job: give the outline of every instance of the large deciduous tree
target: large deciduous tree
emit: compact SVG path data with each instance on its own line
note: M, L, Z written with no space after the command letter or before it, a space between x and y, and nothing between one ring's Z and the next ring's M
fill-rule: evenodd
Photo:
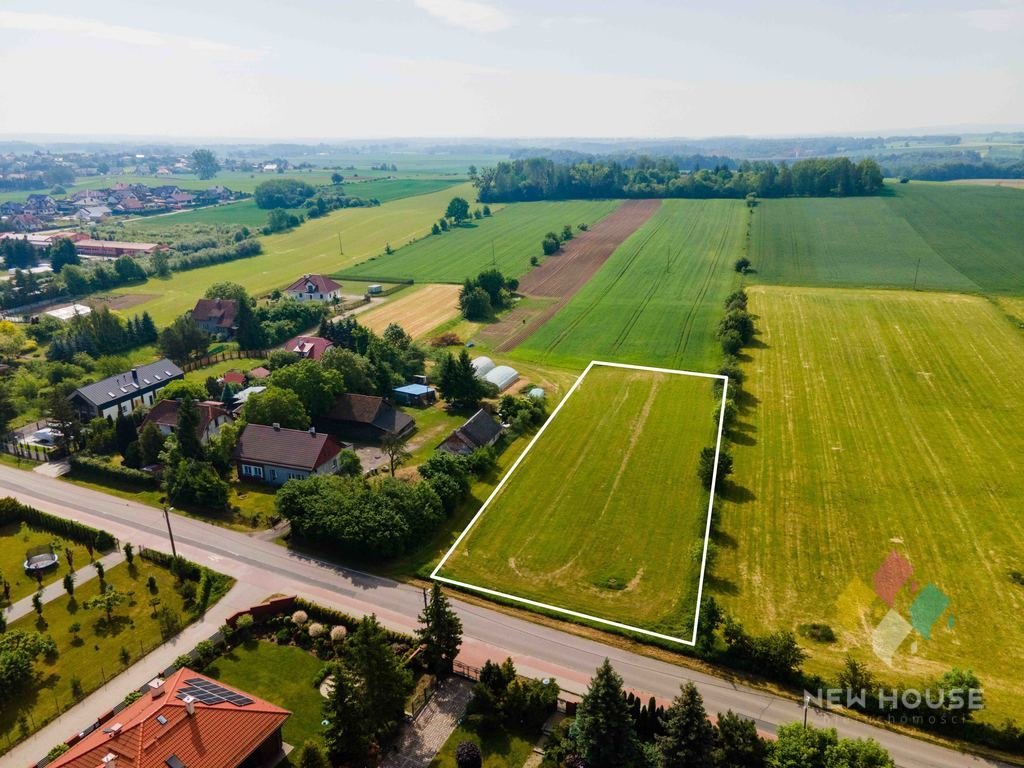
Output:
M207 149L195 149L191 155L192 165L194 170L201 180L206 180L212 179L220 169L220 164L213 152Z

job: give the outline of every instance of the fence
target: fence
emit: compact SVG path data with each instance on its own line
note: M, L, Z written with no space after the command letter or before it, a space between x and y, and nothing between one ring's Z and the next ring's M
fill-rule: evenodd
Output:
M183 371L187 373L198 369L207 367L214 364L230 360L253 358L258 359L265 358L270 354L271 350L266 349L264 350L231 350L211 355L206 356L187 362L181 366Z
M1 443L3 452L17 457L21 459L43 463L63 457L63 451L55 447L46 447L36 444L21 442L17 440L10 441L6 440Z

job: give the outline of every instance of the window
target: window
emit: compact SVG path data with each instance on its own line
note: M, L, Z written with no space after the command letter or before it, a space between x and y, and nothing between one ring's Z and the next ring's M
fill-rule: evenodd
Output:
M125 415L129 415L131 412L131 402L126 402L121 404L120 409L121 407L121 412Z
M269 472L269 477L272 481L277 479L277 473L275 469L270 469Z
M263 466L242 464L242 472L244 476L263 478L264 474Z

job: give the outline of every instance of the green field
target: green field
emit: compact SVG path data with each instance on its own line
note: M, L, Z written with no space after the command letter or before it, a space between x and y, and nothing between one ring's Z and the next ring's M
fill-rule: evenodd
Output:
M125 225L142 232L156 232L185 224L217 224L240 225L257 228L266 224L269 212L257 206L255 200L250 199L173 214L132 220ZM367 199L377 198L382 204L407 197L439 191L454 185L456 181L427 179L387 179L347 184L343 185L346 194ZM295 213L302 213L302 209L295 209Z
M715 442L712 415L715 402L708 379L594 365L439 572L443 577L658 632L690 638L701 563L691 555L703 541L707 500L696 473L700 449Z
M43 530L34 529L23 523L11 523L0 526L0 583L7 581L10 585L10 603L6 603L0 591L0 610L34 593L39 587L37 580L26 573L23 567L27 550L52 544L60 559L58 566L43 575L42 582L44 586L62 579L68 570L64 548L71 547L74 566L81 567L89 563L88 552L84 546Z
M344 276L404 279L411 278L421 282L439 282L460 283L466 278L494 265L504 274L518 277L531 269L530 256L542 258L541 241L548 231L560 232L565 224L575 227L579 222L592 225L616 208L620 201L566 201L519 203L508 206L488 218L477 220L447 233L427 238L388 255L380 256L345 271Z
M307 222L293 231L261 238L265 252L255 257L174 274L169 279L151 279L141 285L115 291L117 295L135 297L138 301L123 301L130 313L149 311L157 325L167 324L178 315L191 308L209 285L221 281L234 281L243 285L250 293L258 295L286 286L305 273L332 273L384 250L387 243L395 247L427 234L433 222L442 214L453 195L471 196L474 190L468 183L448 189L403 199L372 208L353 208L336 211L322 218ZM345 254L339 255L339 234ZM345 284L345 293L355 289Z
M954 666L973 668L984 684L989 722L1024 715L1024 656L1011 650L1024 644L1024 589L1009 579L1010 570L1024 570L1024 530L1020 525L1024 486L1024 333L994 304L980 297L889 291L756 287L749 292L763 345L750 349L745 388L749 393L735 446L735 482L719 514L726 539L715 573L724 608L753 631L792 629L809 622L828 622L839 637L834 645L806 642L812 655L805 668L834 676L847 651L868 664L885 683L928 681ZM870 590L874 572L893 549L910 560L919 586L934 582L951 600L929 641L915 633L901 645L892 670L874 657L869 633L886 611ZM909 619L905 599L897 607Z
M606 264L558 314L516 350L515 356L540 362L572 361L581 364L597 359L706 371L718 368L721 355L713 334L722 313L722 301L739 283L739 275L733 271L733 262L743 254L746 208L741 202L721 200L700 201L666 200L657 213L616 250Z
M921 289L1023 293L1024 285L1024 195L1013 189L937 184L915 183L893 187L892 195L866 198L765 200L760 203L755 212L751 254L757 281L778 284L853 287L863 286L905 288L916 286Z

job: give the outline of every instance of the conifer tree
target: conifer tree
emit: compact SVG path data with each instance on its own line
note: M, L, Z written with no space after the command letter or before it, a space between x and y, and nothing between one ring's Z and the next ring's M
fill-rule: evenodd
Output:
M573 735L575 752L584 762L588 768L627 768L636 764L639 758L639 745L629 706L623 693L622 679L614 670L606 658L594 675L589 687L578 708L576 719L573 725Z
M454 662L462 643L462 622L451 607L439 584L434 582L429 602L418 618L424 626L416 631L420 642L424 647L424 653L427 663L436 676L452 674Z
M657 768L714 768L713 751L715 744L714 729L707 716L701 697L694 683L686 683L673 701L663 720L664 734L657 737Z

